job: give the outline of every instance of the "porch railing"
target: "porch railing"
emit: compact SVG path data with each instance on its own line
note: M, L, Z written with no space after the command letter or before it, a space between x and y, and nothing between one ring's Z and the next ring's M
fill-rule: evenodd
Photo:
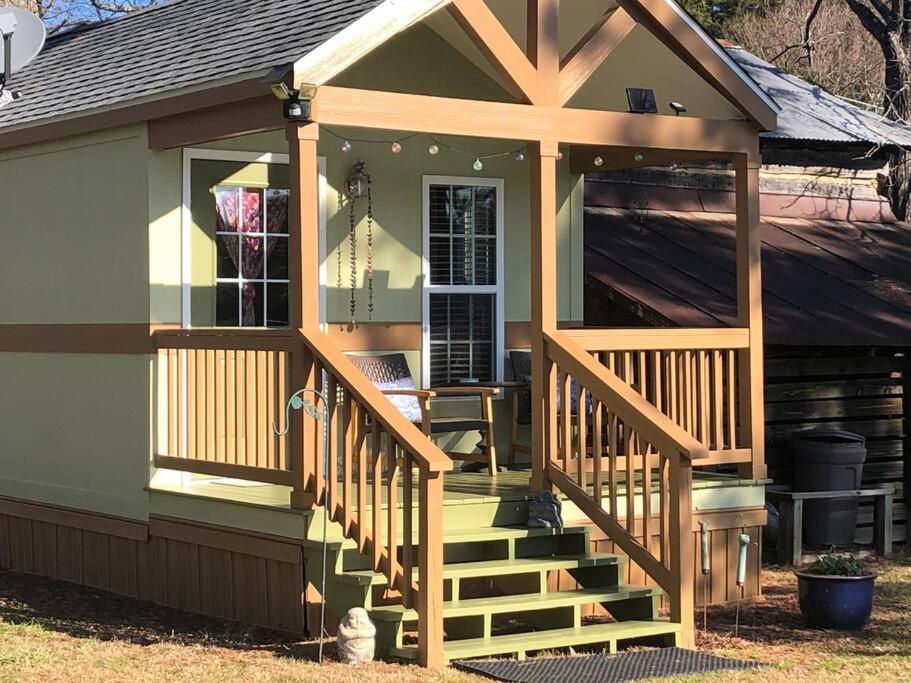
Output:
M423 664L438 665L442 662L443 546L443 474L453 468L452 460L405 418L322 332L315 329L251 334L241 330L192 330L157 332L163 428L155 461L157 467L292 486L292 499L298 506L327 506L329 517L387 579L388 587L400 593L404 605L418 612L418 657ZM291 413L288 438L276 436L274 426L285 427L285 403L293 392L306 388L322 393L328 404L328 457L324 459L323 430L301 412Z
M708 448L647 400L630 382L599 362L566 332L544 332L545 374L545 445L550 457L545 464L547 479L567 496L664 590L669 600L671 620L681 624L684 644L692 646L693 630L694 548L692 538L692 465L709 457Z
M740 394L741 350L749 348L749 330L738 328L719 328L715 329L590 329L566 330L565 334L667 417L706 447L709 451L709 458L699 462L701 466L751 462L752 454L748 436L741 431L741 410L751 407L742 402Z

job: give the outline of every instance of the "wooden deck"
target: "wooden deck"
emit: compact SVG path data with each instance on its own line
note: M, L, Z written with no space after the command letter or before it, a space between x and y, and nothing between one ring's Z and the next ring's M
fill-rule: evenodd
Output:
M291 489L285 486L200 475L186 474L181 483L154 483L149 487L152 492L176 494L290 511L289 496ZM468 473L457 471L447 474L444 479L444 502L445 506L472 504L522 502L529 498L530 470L520 470L500 473L497 477L490 477L485 473ZM704 509L722 508L710 502L714 499L721 503L721 490L741 489L743 493L762 489L767 480L743 479L737 476L698 471L694 475L693 488L695 497L701 499L696 507ZM385 506L387 497L384 489L382 499ZM402 496L398 495L396 499L401 506ZM397 490L401 494L402 489L401 482ZM589 484L593 477L589 473Z

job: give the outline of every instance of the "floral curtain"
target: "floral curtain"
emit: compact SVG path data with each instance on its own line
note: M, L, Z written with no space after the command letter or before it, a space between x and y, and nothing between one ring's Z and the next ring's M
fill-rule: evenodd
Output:
M247 280L264 280L265 249L271 254L276 244L276 238L263 238L263 207L264 191L257 189L218 187L215 192L216 204L216 228L218 232L240 234L240 240L229 234L221 234L223 244L241 279L245 280L242 286L241 326L255 326L257 307L263 305L258 300L257 287ZM270 191L265 195L268 199L267 226L268 233L276 233L282 230L287 216L288 204L288 191ZM240 246L240 256L238 252L238 242Z

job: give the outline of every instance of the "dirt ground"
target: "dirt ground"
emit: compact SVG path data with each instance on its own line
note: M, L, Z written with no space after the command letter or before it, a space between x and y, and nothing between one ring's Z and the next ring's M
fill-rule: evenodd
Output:
M315 663L317 645L313 642L294 642L260 630L196 616L65 583L0 571L0 681L166 681L170 683L205 681L357 681L481 681L451 669L431 674L415 667L381 663L354 670L333 662L320 666ZM823 681L836 677L853 681L911 681L911 559L873 563L878 574L875 612L868 628L857 635L807 629L802 623L796 597L796 581L790 571L771 568L764 573L764 597L741 604L738 635L734 635L736 612L734 606L708 609L708 630L698 632L699 648L721 655L751 659L769 664L768 668L752 673L691 677L683 680ZM331 642L326 648L330 659L334 654Z

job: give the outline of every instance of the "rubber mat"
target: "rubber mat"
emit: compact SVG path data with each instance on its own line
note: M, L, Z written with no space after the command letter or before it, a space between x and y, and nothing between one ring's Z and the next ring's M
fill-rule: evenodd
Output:
M455 667L461 670L499 680L515 683L602 683L628 681L731 670L748 670L762 667L759 663L718 657L707 653L677 648L661 648L654 650L640 651L611 655L599 654L595 655L532 659L524 661L510 660L464 660L453 663Z

